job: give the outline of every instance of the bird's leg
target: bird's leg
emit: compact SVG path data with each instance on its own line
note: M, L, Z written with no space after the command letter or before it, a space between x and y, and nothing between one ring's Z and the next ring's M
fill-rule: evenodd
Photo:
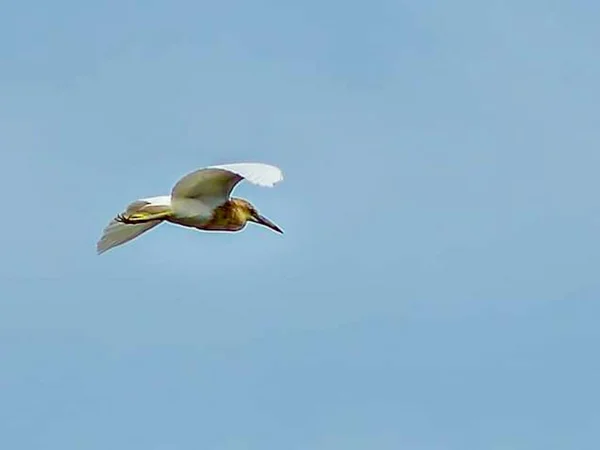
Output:
M171 213L170 208L169 210L157 211L158 212L148 211L139 211L128 215L120 214L115 217L115 221L125 224L137 224L144 223L156 220L164 220L170 217Z
M145 216L141 216L138 214L134 214L130 216L126 216L122 214L120 214L115 217L116 221L124 224L135 225L133 224L138 224L154 220L152 217Z

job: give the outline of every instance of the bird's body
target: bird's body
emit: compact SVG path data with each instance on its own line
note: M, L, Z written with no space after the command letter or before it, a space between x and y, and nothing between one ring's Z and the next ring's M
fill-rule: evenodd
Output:
M198 229L212 231L239 231L243 229L247 223L249 216L248 217L246 206L244 202L234 198L215 208L210 219L201 224L194 226Z
M276 167L257 163L238 163L200 169L185 176L174 186L171 195L145 198L137 200L128 205L125 211L114 218L104 230L103 234L97 245L97 250L99 254L131 240L165 221L185 227L208 231L224 231L233 232L242 230L249 221L263 225L281 233L281 229L259 213L251 203L244 199L230 197L231 190L243 179L262 186L272 186L283 178L280 170Z
M246 208L246 203L243 199L231 198L213 209L211 216L179 216L174 212L170 201L170 197L162 196L139 200L139 208L137 205L126 213L119 216L119 219L132 225L155 218L159 216L165 221L175 224L196 229L210 231L238 231L244 228L248 220L248 216Z

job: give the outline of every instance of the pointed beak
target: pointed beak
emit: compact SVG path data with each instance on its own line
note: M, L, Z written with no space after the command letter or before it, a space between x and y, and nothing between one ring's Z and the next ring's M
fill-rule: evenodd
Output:
M283 231L275 224L271 221L265 217L259 214L257 214L255 218L254 218L256 223L263 225L279 233L283 234Z

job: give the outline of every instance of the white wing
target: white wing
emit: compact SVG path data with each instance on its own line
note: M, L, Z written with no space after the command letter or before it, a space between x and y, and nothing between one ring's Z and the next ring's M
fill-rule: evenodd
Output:
M105 228L101 237L97 244L97 252L99 255L110 249L123 244L131 240L160 224L162 220L151 221L133 225L129 224L125 224L112 220Z
M97 244L97 253L101 254L112 248L123 244L135 238L145 232L155 227L163 221L157 220L136 224L124 224L113 219L109 223L104 229L101 237ZM167 196L156 197L141 199L131 203L127 206L126 213L131 213L142 209L149 206L169 206L171 197Z
M271 187L284 178L280 169L271 165L260 163L234 163L236 164L218 165L200 169L188 174L178 181L172 190L171 196L173 210L178 217L192 217L196 216L210 217L214 208L226 202L237 184L244 179L259 186Z

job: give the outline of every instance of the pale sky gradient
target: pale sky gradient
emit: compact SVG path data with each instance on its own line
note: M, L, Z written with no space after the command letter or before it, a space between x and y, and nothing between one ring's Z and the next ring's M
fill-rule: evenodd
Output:
M0 448L14 450L595 450L600 449L600 327L600 252L599 1L457 0L250 2L32 0L7 4L0 16L0 186L4 193L0 265ZM286 180L272 190L244 184L235 190L286 231L284 237L252 225L241 233L212 235L164 225L131 243L98 257L94 245L107 221L135 198L166 194L180 176L204 165L257 160L281 166Z

